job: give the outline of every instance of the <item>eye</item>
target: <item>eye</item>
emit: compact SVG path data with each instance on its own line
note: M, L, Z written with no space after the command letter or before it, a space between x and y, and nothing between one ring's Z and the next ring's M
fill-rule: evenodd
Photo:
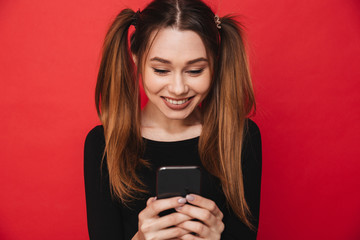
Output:
M169 70L159 69L153 68L154 72L160 75L165 75L169 72L171 72Z
M193 76L194 76L198 75L202 73L204 69L200 69L196 70L190 70L186 72L188 73Z

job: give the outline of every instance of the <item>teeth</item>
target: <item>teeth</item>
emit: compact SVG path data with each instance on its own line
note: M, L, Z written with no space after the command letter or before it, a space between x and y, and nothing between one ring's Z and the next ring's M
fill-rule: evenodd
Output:
M185 99L178 101L166 98L165 99L166 101L172 103L170 104L178 105L182 104L188 101L189 99L190 98L186 99Z

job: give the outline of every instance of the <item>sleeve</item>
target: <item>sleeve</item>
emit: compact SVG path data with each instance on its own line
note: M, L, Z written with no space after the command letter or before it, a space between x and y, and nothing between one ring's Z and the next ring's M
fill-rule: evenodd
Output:
M84 176L86 201L87 223L89 236L91 240L105 239L110 240L114 239L119 240L123 239L122 232L121 207L111 199L106 161L104 160L103 169L100 169L105 143L104 139L103 128L102 126L97 126L89 132L85 140L84 153Z
M245 125L244 138L242 152L242 162L244 185L245 198L252 214L252 223L257 229L259 224L260 194L261 188L262 158L262 148L260 131L257 125L252 120L248 119ZM226 240L233 240L237 239L246 240L256 240L257 235L257 231L252 231L244 224L240 220L230 209L224 216L225 229L221 239Z

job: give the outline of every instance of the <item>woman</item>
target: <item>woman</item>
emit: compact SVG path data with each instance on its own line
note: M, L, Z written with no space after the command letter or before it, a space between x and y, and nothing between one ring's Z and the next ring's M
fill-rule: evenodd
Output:
M237 21L229 16L218 18L201 0L154 0L142 11L135 12L129 9L122 10L111 26L106 36L96 89L96 105L102 125L91 130L85 142L84 169L88 227L90 239L255 239L258 225L261 170L261 141L259 129L247 116L254 110L255 104L241 29ZM156 199L156 171L160 166L197 165L203 169L201 195L191 194L165 199ZM141 111L140 105L139 83L140 78L149 101ZM135 28L128 45L129 28L132 24ZM158 213L171 209L177 210L162 217Z

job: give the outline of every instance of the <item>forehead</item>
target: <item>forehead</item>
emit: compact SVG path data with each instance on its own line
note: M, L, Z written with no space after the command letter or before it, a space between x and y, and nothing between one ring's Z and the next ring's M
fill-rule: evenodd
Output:
M151 45L147 56L147 60L148 60L154 57L158 57L163 58L169 60L174 63L180 63L184 62L201 57L205 58L207 57L205 45L199 35L193 31L187 30L184 31L172 28L164 28L153 32L150 39Z

